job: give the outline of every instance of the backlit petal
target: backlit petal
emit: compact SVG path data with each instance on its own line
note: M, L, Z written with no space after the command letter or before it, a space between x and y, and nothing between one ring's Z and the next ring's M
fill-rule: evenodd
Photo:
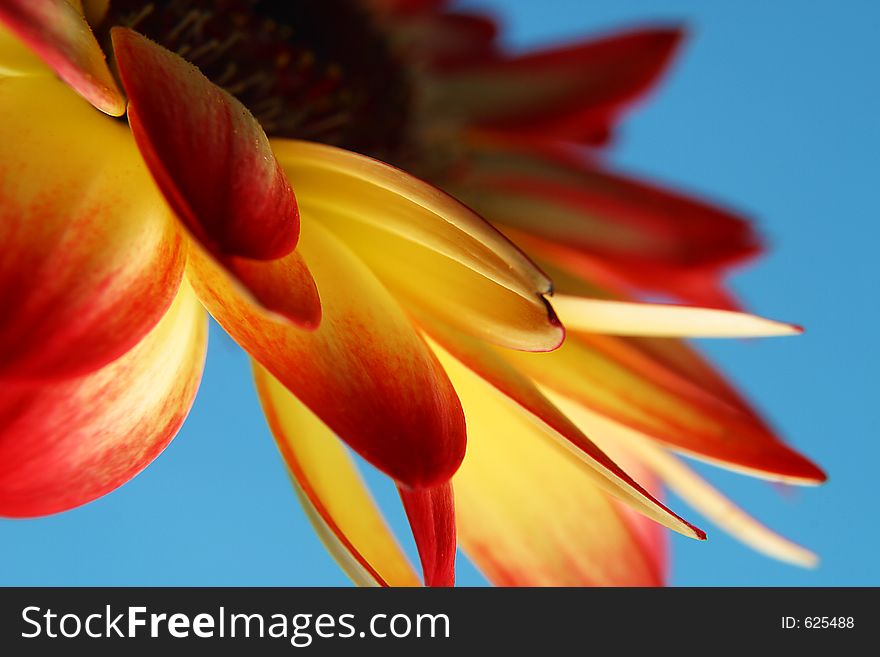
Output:
M553 298L553 307L568 330L623 336L681 337L700 338L766 337L801 334L802 329L793 325L739 312L695 307L594 299L559 294Z
M516 370L493 349L477 340L438 324L422 322L422 326L437 342L432 344L448 372L459 373L463 364L527 411L537 425L542 425L547 435L553 438L583 461L600 487L653 520L688 536L701 538L702 533L684 521L658 502L588 438L551 402L543 395L531 381ZM470 376L462 375L460 380L453 380L459 393L479 387Z
M601 478L560 445L523 410L455 360L446 363L465 408L469 433L468 450L461 468L454 478L459 545L493 584L511 586L577 586L592 585L649 586L662 584L662 573L646 550L646 545L598 483Z
M772 531L747 514L680 460L642 434L577 404L550 393L555 402L586 431L590 431L604 447L611 442L619 442L644 462L646 466L655 472L672 491L722 529L745 544L760 552L783 561L807 567L814 567L819 562L815 554Z
M278 262L278 274L300 252L315 277L324 312L320 326L311 332L267 318L242 296L213 262L196 251L190 261L194 287L208 309L233 338L348 444L370 462L406 486L419 487L435 485L448 479L459 466L465 447L465 429L460 405L448 378L403 311L367 267L330 233L309 219L304 222L301 243L296 252Z
M558 346L563 333L542 296L550 290L550 281L515 247L488 224L452 198L398 170L371 159L328 146L285 140L275 140L272 147L291 179L296 182L301 211L334 231L370 266L395 295L470 332L501 345L528 350L548 350Z
M529 132L559 138L596 143L604 141L618 114L629 104L648 91L667 66L682 36L680 29L656 27L617 34L565 47L512 56L501 56L480 66L475 65L453 72L437 81L437 102L443 109L469 122L522 133Z
M125 110L125 101L110 72L103 53L82 13L66 0L4 0L0 5L0 20L47 63L62 79L95 107L112 116L121 116Z
M353 461L342 444L327 426L260 365L254 364L254 373L257 389L267 420L293 478L298 494L309 517L330 552L357 585L416 586L420 582L375 504Z
M156 327L128 353L102 369L82 377L57 383L35 384L4 384L0 397L0 515L15 517L37 516L63 511L86 503L117 488L137 474L160 453L176 433L190 409L201 375L207 336L206 315L188 285L184 284L170 309Z
M173 300L183 273L186 243L142 161L126 127L98 113L55 77L17 77L0 80L0 242L3 246L0 267L0 375L17 379L58 378L82 374L99 368L129 350L158 322Z
M453 489L449 482L436 487L415 490L400 486L399 491L419 551L426 586L434 587L452 587L455 581L455 564L456 542L455 513Z
M540 355L509 351L503 353L516 367L539 383L587 407L655 438L675 449L749 474L792 483L806 484L824 482L825 476L818 467L779 440L752 414L679 378L671 386L669 372L629 347L624 339L607 336L573 333L558 351Z
M259 124L240 102L212 83L193 66L177 55L129 29L115 28L112 33L115 54L123 84L130 98L129 119L133 133L149 167L170 204L195 237L213 254L258 259L274 259L287 254L295 247L298 234L298 215L293 190L272 154L268 140Z

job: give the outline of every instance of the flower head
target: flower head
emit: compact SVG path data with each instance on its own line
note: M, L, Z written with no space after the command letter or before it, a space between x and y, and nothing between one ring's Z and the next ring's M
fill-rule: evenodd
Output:
M660 336L786 334L796 328L736 312L718 282L725 267L757 249L749 224L726 212L611 172L580 147L604 145L619 113L651 86L679 39L676 29L643 30L553 52L511 58L497 48L491 20L447 11L437 2L393 0L279 3L257 0L194 2L2 0L0 9L0 230L0 298L5 302L0 331L0 515L31 516L59 512L90 501L127 481L156 457L181 426L197 390L206 346L206 309L252 358L260 400L300 497L318 532L355 582L405 585L419 582L371 499L344 444L396 481L417 542L426 584L452 584L456 539L493 582L515 584L650 584L663 580L662 525L698 539L705 535L658 502L660 480L748 542L788 560L807 561L810 555L756 524L667 452L670 448L773 479L806 483L824 478L815 466L779 441L736 392L688 347ZM716 308L662 306L632 302L641 289ZM568 340L548 298L553 290L545 269L557 279L556 307L569 330ZM539 265L466 205L462 199L523 245Z

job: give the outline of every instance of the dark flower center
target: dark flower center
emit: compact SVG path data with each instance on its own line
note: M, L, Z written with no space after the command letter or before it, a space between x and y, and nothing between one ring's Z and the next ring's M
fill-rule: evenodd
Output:
M269 136L305 139L331 144L391 161L398 160L406 145L408 120L412 107L411 89L405 69L392 51L386 35L373 23L373 17L356 2L339 0L218 0L210 2L194 0L114 0L95 31L107 46L111 27L123 25L134 29L193 63L210 79L247 105Z

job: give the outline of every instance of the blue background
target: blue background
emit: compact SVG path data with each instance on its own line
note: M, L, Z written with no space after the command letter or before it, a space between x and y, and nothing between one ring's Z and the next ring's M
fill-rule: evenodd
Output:
M877 271L880 80L877 75L880 2L757 2L548 0L515 2L479 0L468 5L498 8L508 25L507 41L514 47L547 43L609 28L656 21L684 21L692 36L661 90L626 121L612 159L626 168L733 204L756 217L772 248L769 256L735 278L735 287L753 310L806 325L807 335L794 339L706 344L708 351L747 392L790 441L828 469L831 481L821 488L780 491L763 483L700 465L699 469L765 522L818 551L824 562L814 571L787 566L757 555L704 523L712 536L707 544L673 538L672 583L683 585L880 585L877 546L879 535L874 483L879 455L877 414ZM338 585L349 583L319 544L297 503L258 407L244 355L213 325L208 364L199 397L182 433L148 470L112 495L64 515L36 520L0 522L0 584L173 585ZM404 527L392 489L380 481L379 496L398 529ZM458 571L461 584L480 584L480 576L464 562ZM673 498L673 508L689 511Z

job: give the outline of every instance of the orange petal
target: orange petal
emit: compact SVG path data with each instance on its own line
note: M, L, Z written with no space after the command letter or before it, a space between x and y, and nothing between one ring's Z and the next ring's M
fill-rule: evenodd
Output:
M5 0L0 6L0 20L47 63L56 74L96 108L112 116L121 116L125 111L125 100L108 69L105 57L88 24L80 11L65 0Z
M58 378L91 372L125 353L157 323L173 300L183 274L186 244L144 165L126 127L98 113L57 79L45 77L12 77L0 83L0 241L3 245L0 267L0 370L4 376L21 379Z
M391 290L409 305L417 306L469 332L502 345L527 350L547 350L559 346L563 333L542 296L550 290L550 281L520 251L481 218L439 190L380 162L332 147L288 140L273 140L273 149L295 185L302 212L329 228L362 258Z
M373 500L347 451L328 427L261 366L254 363L254 375L257 389L266 418L293 478L297 492L309 517L328 549L346 573L357 585L416 586L420 582Z
M794 335L802 333L802 329L794 325L740 312L698 307L596 299L559 294L554 297L553 305L564 325L570 330L621 336L709 338L762 337Z
M494 585L521 586L649 586L661 584L663 574L654 558L645 551L648 545L598 484L595 472L562 447L533 418L468 369L453 360L445 363L465 406L469 436L467 454L460 470L453 479L459 544Z
M463 364L508 397L517 403L543 425L546 432L583 461L601 488L657 522L688 536L702 538L702 532L684 521L657 501L588 438L551 402L541 393L533 383L514 368L492 348L449 327L433 322L420 322L422 326L438 344L431 343L448 372L459 372ZM460 394L462 386L473 387L470 377L464 376L460 382L454 381Z
M561 348L553 353L537 355L505 351L505 357L525 374L544 386L589 408L657 439L678 450L757 476L800 484L818 483L826 478L819 468L776 438L756 416L681 379L673 377L645 354L632 350L624 339L598 335L571 334Z
M298 252L279 261L275 269L265 272L270 276L281 275L293 256L301 252L316 281L324 313L320 327L310 332L265 318L230 282L215 264L195 250L190 262L194 287L208 309L230 335L336 433L367 460L403 484L413 487L431 486L447 480L457 468L464 454L465 428L458 399L442 368L392 297L365 266L333 236L312 221L306 221Z
M806 567L814 567L819 562L815 554L772 531L747 514L677 458L642 434L579 405L551 394L552 398L585 430L596 436L603 446L618 443L644 462L645 466L653 470L674 493L730 535L759 552L786 562Z
M452 486L448 482L434 488L415 490L399 486L399 492L412 529L421 560L426 585L432 587L452 587L455 581L455 565L456 539L454 498Z
M0 515L14 517L46 515L82 505L117 488L137 474L160 453L176 433L191 407L201 376L207 337L206 315L188 285L184 284L170 309L156 327L128 353L102 369L80 378L49 384L5 384L0 398Z

